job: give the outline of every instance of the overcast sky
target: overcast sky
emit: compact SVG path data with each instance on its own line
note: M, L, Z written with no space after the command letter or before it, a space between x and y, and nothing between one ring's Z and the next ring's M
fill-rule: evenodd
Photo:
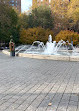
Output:
M22 12L29 10L28 9L32 4L32 0L21 0L21 4Z

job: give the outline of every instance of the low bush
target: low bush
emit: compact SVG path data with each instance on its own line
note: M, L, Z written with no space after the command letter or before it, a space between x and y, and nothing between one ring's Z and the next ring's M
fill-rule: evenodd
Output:
M38 27L36 28L29 28L26 30L27 29L22 29L20 33L20 42L23 44L31 44L35 41L40 41L46 43L47 39L48 41L48 36L51 34L54 41L54 38L52 30L48 29L40 28L42 27Z
M68 40L71 44L71 41L73 41L73 45L75 45L79 44L79 34L76 32L68 30L64 30L60 31L56 36L55 39L57 42L61 40L61 39L65 41L67 41Z

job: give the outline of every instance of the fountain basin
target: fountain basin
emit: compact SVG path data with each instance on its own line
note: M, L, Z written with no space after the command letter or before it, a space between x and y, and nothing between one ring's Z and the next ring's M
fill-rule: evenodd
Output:
M67 61L79 61L79 56L70 56L56 55L46 55L34 54L20 53L19 52L18 57L24 57L37 59L41 59L54 60ZM10 56L10 52L7 50L6 50L1 51L5 54L8 54L6 55Z
M72 44L67 41L66 42L62 40L60 40L57 44L56 41L52 41L52 37L50 34L48 40L46 43L46 45L43 44L45 43L38 41L34 41L32 45L22 45L15 48L15 52L16 56L23 57L33 58L40 59L56 60L71 61L79 61L79 47L77 50L77 48L75 49ZM3 50L2 52L8 55L10 55L10 52L7 50Z
M19 53L18 56L21 57L26 57L39 59L47 59L51 60L49 59L54 60L60 60L69 61L70 59L69 60L70 57L69 56L65 56L53 55L45 55L35 54L31 54Z
M10 52L7 50L2 50L2 54L3 53L10 56Z
M35 54L31 54L19 53L18 56L21 57L25 57L37 59L42 59L55 60L68 61L79 61L79 56L65 56L61 55L63 56L59 55L45 55Z

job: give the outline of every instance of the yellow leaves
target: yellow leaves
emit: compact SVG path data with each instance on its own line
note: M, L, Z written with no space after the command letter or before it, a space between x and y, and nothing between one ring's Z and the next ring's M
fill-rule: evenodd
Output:
M48 39L49 34L51 34L53 37L53 33L52 30L49 29L45 30L44 28L38 27L36 28L30 28L26 30L24 29L21 30L20 35L20 42L24 44L32 44L33 42L39 40L37 41L41 41L45 43ZM53 38L54 40L54 37Z
M79 41L79 34L76 32L71 31L67 30L63 30L65 31L60 31L59 33L55 38L57 42L61 40L62 39L65 41L69 40L67 41L71 42L71 38L73 40L73 44L76 45L77 45L77 44Z
M74 22L75 24L79 19L79 0L71 0L71 1L68 6L68 13L67 11L68 18L72 18L72 19Z

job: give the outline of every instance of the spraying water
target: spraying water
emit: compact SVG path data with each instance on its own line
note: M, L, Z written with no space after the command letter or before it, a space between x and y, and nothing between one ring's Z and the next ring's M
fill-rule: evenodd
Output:
M16 50L19 50L15 53L21 53L19 52L26 53L36 54L51 55L71 55L69 54L74 55L79 55L75 49L74 48L72 44L67 41L66 42L62 40L60 40L57 44L56 41L52 41L52 37L53 36L49 35L48 40L45 46L44 43L39 41L34 41L32 45L31 46L27 48L27 45L24 45L20 47L20 46L14 50L18 49Z
M44 52L44 54L46 54L50 55L56 53L55 44L56 46L56 40L55 42L54 40L52 44L52 36L50 34L47 42L46 45Z

